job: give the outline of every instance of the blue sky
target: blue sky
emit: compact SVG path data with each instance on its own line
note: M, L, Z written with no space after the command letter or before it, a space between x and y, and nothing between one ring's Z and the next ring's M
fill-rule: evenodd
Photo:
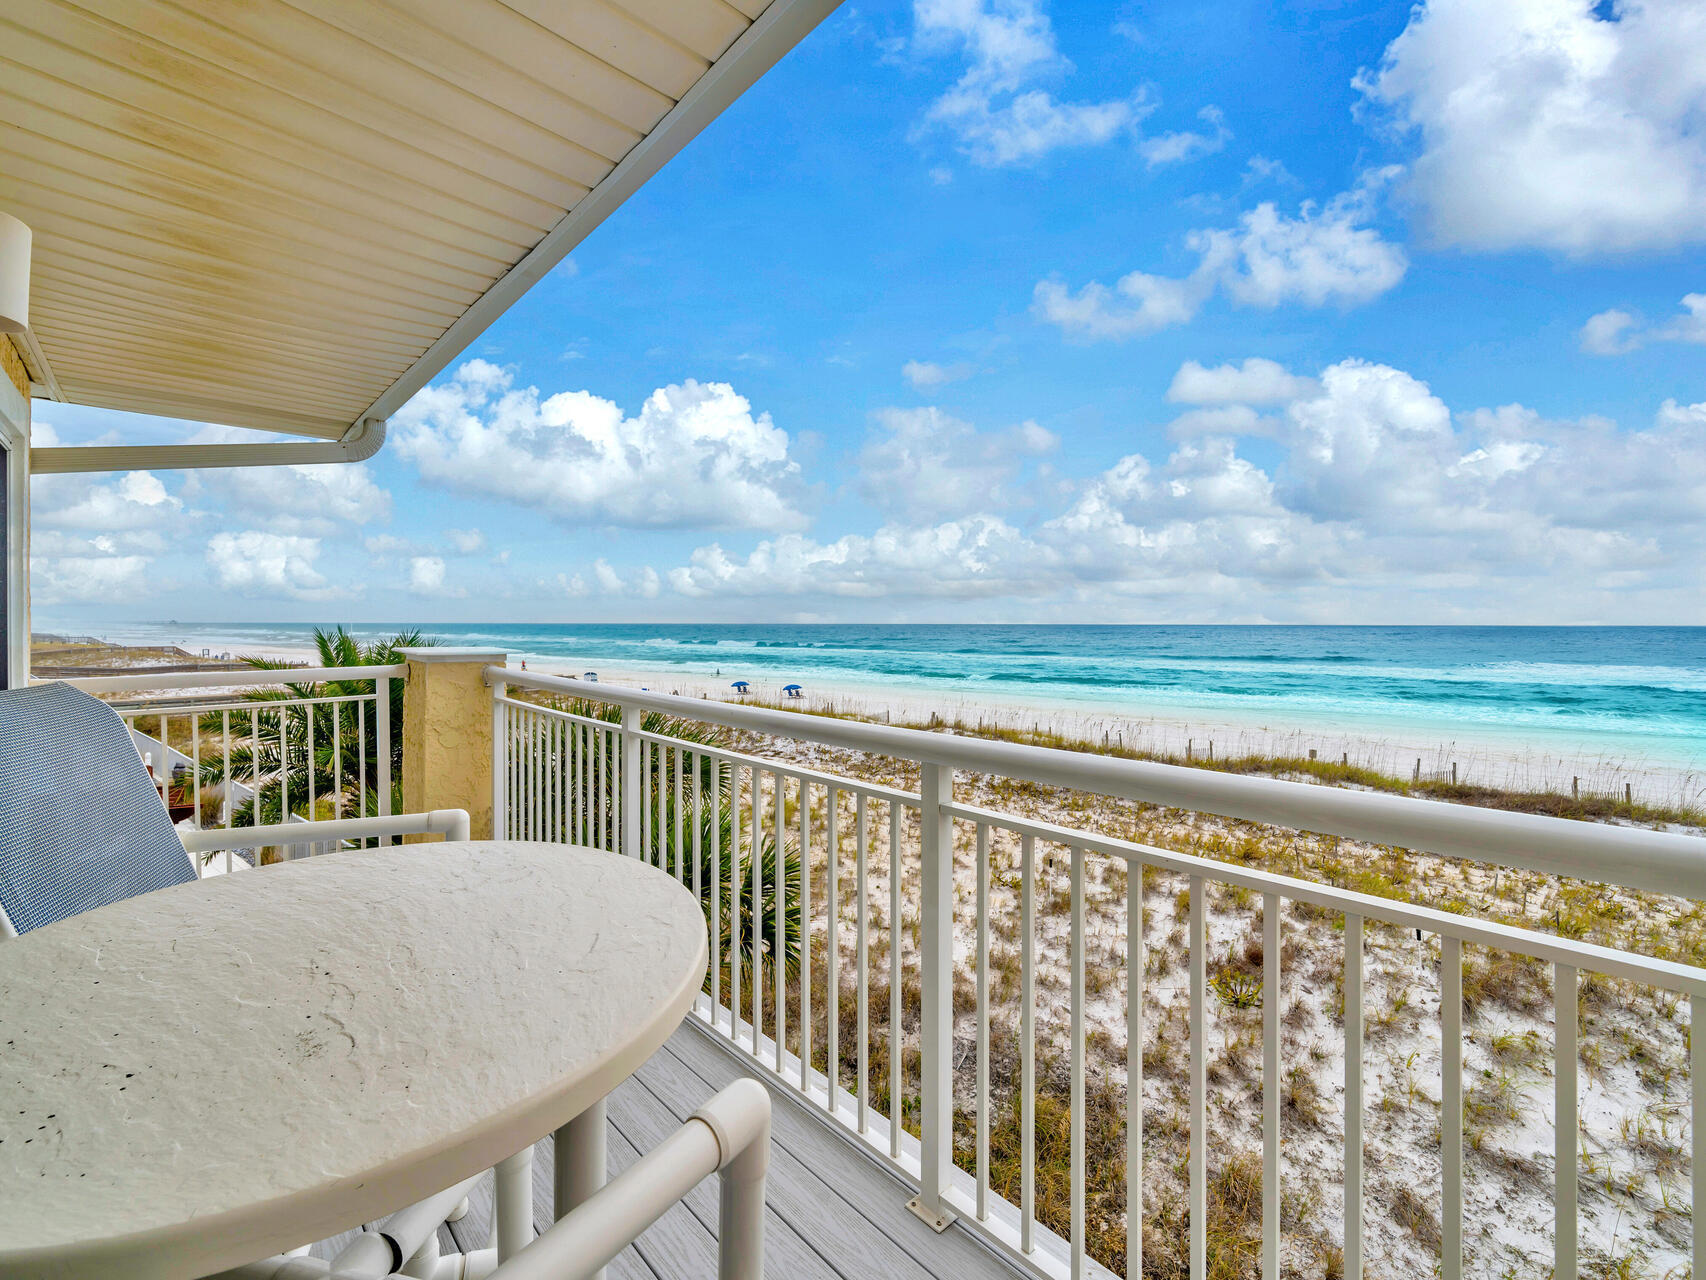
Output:
M1695 622L1706 611L1706 12L1698 3L1430 0L1425 4L1047 4L1039 0L924 0L845 6L744 96L393 422L386 450L365 466L37 479L34 561L37 625L99 620L741 620ZM99 439L119 415L37 403L37 441ZM209 438L207 424L149 423L154 439Z

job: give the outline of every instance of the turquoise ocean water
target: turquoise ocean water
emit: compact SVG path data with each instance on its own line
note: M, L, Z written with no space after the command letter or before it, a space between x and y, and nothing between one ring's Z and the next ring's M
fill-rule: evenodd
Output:
M1357 735L1484 739L1531 749L1637 759L1672 768L1706 766L1706 628L863 625L443 624L424 628L449 644L503 647L514 654L584 666L712 679L748 679L771 692L789 681L878 693L883 691L1134 716L1335 730ZM311 628L304 625L114 624L94 632L114 640L235 649L307 645ZM388 634L394 624L353 627L362 635Z

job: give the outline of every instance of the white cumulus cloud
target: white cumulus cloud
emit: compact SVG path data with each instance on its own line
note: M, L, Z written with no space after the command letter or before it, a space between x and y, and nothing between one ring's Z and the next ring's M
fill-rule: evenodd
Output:
M103 534L91 537L78 533L39 528L32 531L30 550L30 587L32 600L39 604L109 604L142 599L161 588L154 556L137 552L136 543L152 544L150 539L118 534Z
M1593 315L1582 326L1578 335L1579 346L1585 353L1604 356L1624 354L1640 346L1637 317L1630 311L1614 308Z
M700 547L666 575L671 589L690 598L860 599L928 611L942 602L1004 599L1036 616L1155 617L1341 617L1362 606L1400 616L1460 620L1506 619L1513 612L1559 620L1695 616L1706 543L1706 405L1665 401L1649 424L1630 429L1602 419L1551 420L1521 405L1453 410L1421 379L1388 365L1351 358L1305 378L1255 360L1188 372L1182 397L1204 421L1160 458L1132 452L1068 492L1054 512L1027 528L968 501L946 516L932 508L897 509L879 530L822 540L796 534L764 540L743 555L716 543ZM1264 435L1265 464L1242 452L1239 440L1252 425Z
M1209 369L1196 361L1185 361L1175 375L1166 394L1169 401L1197 405L1270 405L1296 399L1311 393L1318 386L1314 378L1293 375L1274 360L1251 356L1238 365L1227 363Z
M409 561L409 576L408 589L413 594L427 597L448 598L459 598L467 595L464 588L450 586L447 582L446 562L442 557L429 555L413 556Z
M1059 443L1052 432L1030 421L1009 430L984 433L934 407L915 409L882 408L874 416L878 433L858 455L861 492L876 508L920 518L956 516L1001 499L1006 484L1013 479L1024 461L1050 452Z
M1378 70L1358 76L1359 89L1420 141L1411 184L1429 230L1441 242L1486 250L1537 248L1575 256L1673 248L1706 240L1706 6L1691 0L1621 0L1609 9L1590 0L1529 0L1492 4L1479 0L1428 0L1415 8L1405 29L1388 47Z
M1232 136L1231 131L1225 126L1223 113L1217 107L1210 105L1199 111L1198 116L1207 127L1206 131L1177 131L1146 137L1138 145L1139 152L1150 168L1185 162L1221 151Z
M40 527L110 532L148 530L165 533L178 523L186 508L182 500L169 492L156 473L133 470L110 480L97 473L50 473L32 476L32 523Z
M564 524L608 524L634 527L788 529L806 523L798 504L799 468L789 455L789 435L725 383L686 382L656 389L632 417L616 404L586 391L562 392L542 399L535 387L513 387L510 373L477 358L459 367L450 380L421 392L393 419L399 455L415 464L425 480L451 489L529 506Z
M392 513L391 494L377 484L367 463L246 467L211 468L186 472L183 493L190 501L212 501L241 514L243 522L280 533L328 537L343 527L388 522ZM192 443L253 442L255 433L222 426L206 426L191 438Z
M1185 277L1166 277L1133 270L1110 287L1093 280L1074 292L1062 281L1048 278L1035 285L1033 312L1073 336L1089 340L1137 337L1191 321L1218 290L1236 304L1270 309L1287 303L1349 306L1371 301L1398 285L1407 270L1406 255L1371 226L1376 193L1394 174L1381 169L1321 207L1306 201L1295 216L1285 214L1269 201L1244 214L1234 228L1195 230L1186 237L1186 246L1199 256L1196 267Z
M966 66L959 80L933 103L926 115L925 126L945 128L955 136L962 151L976 164L993 167L1034 161L1059 148L1100 144L1131 130L1152 109L1139 91L1123 98L1091 102L1061 102L1036 83L1068 74L1071 65L1059 52L1051 22L1040 0L916 0L914 11L914 46L925 55L959 51Z
M908 360L902 367L902 373L907 382L917 390L928 391L970 377L975 369L970 363L960 362L948 365L925 361Z
M204 558L221 589L252 596L281 596L295 600L314 601L347 598L352 592L329 582L315 567L321 551L321 538L256 530L216 533L208 542Z
M1591 316L1584 324L1578 334L1579 347L1588 354L1611 356L1626 354L1652 342L1679 342L1706 345L1706 293L1689 293L1681 299L1679 312L1668 320L1649 326L1635 312L1622 308L1612 308Z

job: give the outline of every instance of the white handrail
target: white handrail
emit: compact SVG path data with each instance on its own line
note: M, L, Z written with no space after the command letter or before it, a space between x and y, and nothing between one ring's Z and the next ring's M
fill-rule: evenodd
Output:
M687 719L958 769L1444 855L1691 898L1706 898L1706 840L1693 836L1485 808L945 734L684 697L493 666L485 669L488 681L655 711Z
M314 682L401 678L407 677L407 663L366 666L278 668L247 668L218 671L181 671L142 672L130 675L70 678L62 682L87 693L118 693L137 690L239 687L244 688ZM32 683L47 683L38 677Z
M187 853L194 854L221 850L363 839L409 834L441 834L449 841L470 840L470 817L464 809L441 809L422 813L245 827L222 827L180 832Z

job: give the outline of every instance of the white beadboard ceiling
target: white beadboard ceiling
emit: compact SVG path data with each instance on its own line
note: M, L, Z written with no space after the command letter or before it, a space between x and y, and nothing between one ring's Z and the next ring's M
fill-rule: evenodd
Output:
M387 417L832 9L833 0L11 0L0 6L0 206L34 228L31 323L42 383L69 402L337 439L366 419Z

